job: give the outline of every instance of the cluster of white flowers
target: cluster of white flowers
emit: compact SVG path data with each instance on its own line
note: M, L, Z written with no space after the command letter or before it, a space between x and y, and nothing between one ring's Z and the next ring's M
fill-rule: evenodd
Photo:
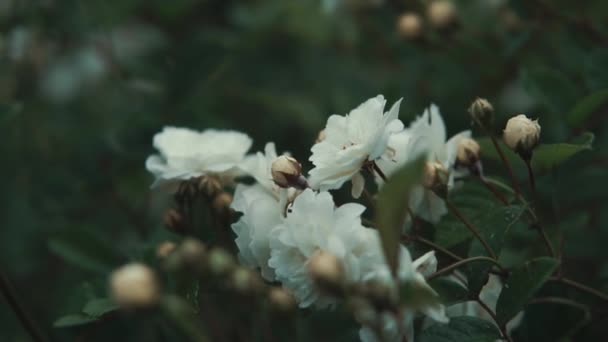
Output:
M168 127L154 137L154 144L160 154L149 157L145 167L156 176L156 184L212 176L222 180L223 184L231 184L241 176L251 176L256 182L252 184L237 183L231 208L243 215L232 225L239 251L240 263L260 271L265 280L279 282L294 294L300 307L326 307L336 301L321 294L312 282L308 267L312 258L319 252L331 254L338 259L344 272L344 282L348 284L376 282L397 286L385 261L377 230L362 226L361 216L365 210L364 206L352 202L337 207L329 190L337 189L351 180L353 197L359 197L365 187L363 172L374 172L379 186L383 184L382 176L391 174L409 161L425 155L430 165L440 165L450 176L446 184L449 190L452 186L458 146L461 139L470 137L470 131L462 132L446 141L446 129L437 106L432 105L406 129L398 117L400 100L393 104L388 112L384 112L386 100L380 95L366 101L346 115L331 115L319 140L311 149L310 160L314 166L304 183L308 188L292 185L288 176L304 177L298 174L302 168L294 159L283 157L280 163L273 163L279 158L274 143L267 143L264 152L247 155L252 142L248 136L239 132L210 130L199 132L187 129ZM412 190L409 207L419 218L435 223L447 212L444 200L423 184ZM401 247L398 277L400 282L412 281L427 287L425 277L435 271L437 263L434 253L429 253L413 261L408 250ZM412 331L414 312L406 310L398 320L392 313L383 318L383 335L390 340L413 340ZM426 315L439 322L448 322L444 306L437 305L420 310ZM363 327L360 333L362 341L373 341L376 337L370 328ZM281 170L274 170L273 164L280 166Z

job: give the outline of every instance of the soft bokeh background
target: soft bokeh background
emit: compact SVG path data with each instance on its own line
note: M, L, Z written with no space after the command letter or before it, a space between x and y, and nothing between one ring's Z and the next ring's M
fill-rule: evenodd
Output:
M0 266L14 284L21 299L45 331L57 339L72 340L98 334L120 340L156 340L156 335L145 328L149 320L120 320L85 331L52 328L55 318L78 311L87 298L105 296L108 271L125 261L149 253L154 244L170 235L162 227L163 199L149 190L152 179L143 166L146 156L152 152L151 136L167 124L201 129L212 127L241 130L253 136L255 151L271 140L304 162L325 119L332 113L344 114L367 98L384 93L390 104L402 96L401 119L407 123L433 101L441 107L450 135L471 126L465 109L476 96L488 97L497 108L497 130L514 113L526 113L541 120L544 142L570 142L584 131L595 132L594 150L577 156L558 170L540 177L542 194L550 205L551 235L561 230L566 238L566 267L572 277L608 292L608 194L607 189L608 107L600 106L582 120L568 119L573 107L586 96L608 87L608 1L479 0L455 1L459 23L443 31L433 27L426 16L427 1L337 0L196 1L4 0L0 2L0 127L1 145ZM0 307L0 341L28 341L12 312L3 303ZM404 39L396 27L401 13L417 12L424 22L421 39ZM598 341L608 320L605 311L578 335L578 340ZM488 170L503 171L488 162Z

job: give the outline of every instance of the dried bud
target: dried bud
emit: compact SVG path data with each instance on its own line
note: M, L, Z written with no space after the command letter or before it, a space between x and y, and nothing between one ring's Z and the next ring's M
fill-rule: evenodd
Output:
M323 251L317 251L312 257L308 265L308 270L311 277L316 284L320 289L329 293L330 294L335 294L340 292L342 288L344 277L344 269L340 260L333 255Z
M469 167L476 164L479 161L481 148L479 144L474 139L468 138L464 138L460 140L457 149L457 160L458 164L464 166Z
M214 199L212 203L212 206L216 213L223 214L227 213L233 200L233 198L231 194L226 192L220 192Z
M302 189L306 187L306 181L302 175L302 171L301 164L295 159L286 155L282 155L274 160L271 167L271 172L274 182L280 187L285 188L292 187Z
M157 304L160 298L160 288L154 271L147 266L137 263L132 263L123 266L113 272L110 279L110 284L112 296L119 305L126 308L141 308L153 306Z
M427 16L430 23L434 28L441 30L446 29L450 27L457 22L458 16L456 9L452 1L448 0L436 0L429 5L427 9Z
M175 243L169 241L165 241L157 246L156 253L156 254L159 259L164 259L166 258L175 251L177 247Z
M165 212L164 219L164 223L166 228L171 231L178 234L185 234L187 226L184 219L181 213L175 209L170 209Z
M540 138L541 128L537 120L531 120L523 114L520 114L509 119L503 133L503 137L504 141L507 146L521 155L525 160L531 157L532 150L538 145Z
M491 103L487 100L483 98L477 98L471 105L468 110L472 118L473 122L481 127L486 129L490 129L493 123L494 115L494 109Z
M214 196L223 189L222 183L218 177L212 176L202 176L199 180L198 187L199 191L210 197Z
M296 301L292 294L286 290L282 288L278 287L274 287L270 289L268 294L269 300L272 306L276 311L283 312L292 312L296 307Z
M235 261L232 255L223 249L219 248L214 248L209 252L207 261L209 270L212 274L218 276L222 276L226 275L232 271L235 267Z
M317 138L315 142L315 143L319 143L325 140L326 136L326 133L324 128L323 130L319 131Z
M411 40L417 39L422 36L423 30L423 23L421 18L418 14L414 13L406 13L401 15L397 23L397 27L399 35L406 39Z
M447 195L447 186L449 174L447 169L441 163L437 162L427 162L425 166L423 182L423 186L431 190L441 198L445 198Z
M251 294L259 292L262 288L263 284L259 276L248 269L243 267L239 267L234 270L231 276L232 285L236 291L242 294Z

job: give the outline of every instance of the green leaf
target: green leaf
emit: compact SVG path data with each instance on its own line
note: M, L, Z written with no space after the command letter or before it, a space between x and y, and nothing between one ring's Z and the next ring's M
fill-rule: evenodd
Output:
M401 305L410 308L414 310L431 307L439 307L441 304L440 298L437 293L435 293L431 287L425 283L414 280L404 282L400 286L400 294L399 298Z
M593 90L603 89L608 87L608 70L605 65L608 65L608 49L604 48L594 50L590 53L584 65L584 76L587 87Z
M467 289L459 283L446 277L436 278L429 281L429 284L438 294L442 303L447 306L467 301L469 300L469 297Z
M119 306L111 300L107 298L99 298L87 302L82 310L84 314L94 317L100 317L119 308Z
M532 166L536 173L552 169L564 162L576 154L583 151L591 150L594 137L593 133L586 132L579 138L577 143L542 144L535 149L532 159Z
M58 328L71 327L83 325L94 322L98 319L85 314L79 313L81 314L73 314L64 316L56 320L53 324L53 326Z
M498 257L504 244L506 234L511 230L512 226L519 221L525 209L525 207L515 205L506 207L502 206L496 206L490 209L484 208L484 214L471 223L480 230L480 234ZM478 294L487 282L489 272L494 264L486 262L476 262L468 264L465 270L467 277L469 291L473 294ZM469 251L468 257L483 256L489 256L486 250L480 241L475 238L472 242Z
M422 176L425 159L421 157L405 165L390 177L384 185L378 195L377 208L377 222L384 253L391 269L394 274L398 267L400 239L403 226L408 213L409 197L410 191L414 185L419 184Z
M599 111L599 110L608 106L608 89L603 89L589 95L582 100L577 103L575 107L571 110L567 116L567 120L569 124L573 127L577 127L584 123L590 116Z
M106 273L122 263L123 259L113 247L109 243L85 229L71 229L59 232L49 239L48 245L50 250L55 254L63 258L65 261L83 269L102 273Z
M502 339L500 332L494 324L488 321L473 317L462 316L451 318L449 324L435 324L424 330L416 341L425 342L454 342L458 341L475 342L494 342Z
M524 86L531 96L537 99L554 114L561 114L565 109L572 108L576 102L579 93L577 88L572 83L561 71L545 67L530 68L524 72L523 81Z
M496 311L497 319L500 324L505 324L524 308L526 304L548 279L557 267L559 263L556 259L545 257L541 257L529 261L520 267L513 270L506 282L498 299Z

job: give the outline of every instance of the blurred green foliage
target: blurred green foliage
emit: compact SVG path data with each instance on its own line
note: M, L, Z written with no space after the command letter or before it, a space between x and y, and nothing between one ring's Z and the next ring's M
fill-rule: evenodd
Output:
M403 96L400 118L406 123L433 101L440 106L450 134L469 127L466 108L477 95L489 98L497 108L497 134L509 116L522 112L541 120L543 143L585 144L577 139L585 130L596 134L592 150L580 153L555 168L549 159L538 178L541 209L552 240L565 236L564 270L570 277L608 293L608 194L606 190L608 158L608 2L603 0L577 1L516 0L508 1L456 1L459 24L448 31L435 30L425 22L423 38L413 41L401 39L395 25L400 15L409 10L424 16L426 1L337 1L334 10L328 10L327 1L302 0L198 1L191 0L59 1L10 0L0 3L1 50L0 79L0 150L3 160L0 176L5 180L2 193L0 266L15 285L20 298L45 332L57 339L146 341L173 340L165 321L153 314L142 317L121 317L81 329L53 329L57 317L82 311L84 303L106 297L107 272L128 260L149 260L158 241L177 238L162 228L162 214L169 200L160 193L149 191L152 178L144 169L144 159L152 152L151 137L166 124L202 129L210 127L241 130L253 136L255 151L271 140L304 162L320 128L331 113L345 113L366 98L382 93L392 102ZM571 340L598 341L607 335L608 306L576 292L547 288L598 307L593 320ZM515 228L502 256L514 263L539 253L539 248L521 247L530 232ZM5 304L0 309L0 340L27 341L27 336ZM534 316L522 325L517 341L554 341L555 336L538 333L555 325ZM301 340L340 335L340 323L336 320L324 336L300 322ZM484 160L488 175L507 178L505 172L494 158ZM525 166L515 160L516 173L525 180Z

